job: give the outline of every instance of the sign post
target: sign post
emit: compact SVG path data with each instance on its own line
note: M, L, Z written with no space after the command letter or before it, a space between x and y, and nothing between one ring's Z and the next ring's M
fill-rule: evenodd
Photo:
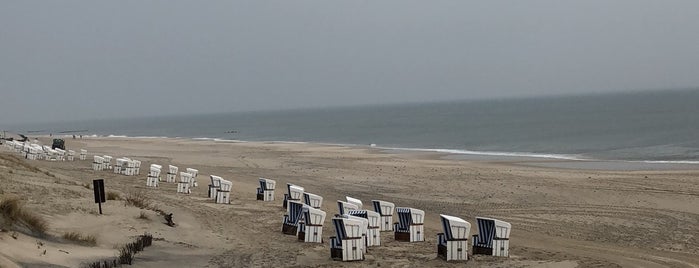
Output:
M95 203L98 203L99 209L99 213L102 214L102 210L101 203L103 203L106 201L104 187L104 180L102 179L97 179L93 180L93 186L95 201Z

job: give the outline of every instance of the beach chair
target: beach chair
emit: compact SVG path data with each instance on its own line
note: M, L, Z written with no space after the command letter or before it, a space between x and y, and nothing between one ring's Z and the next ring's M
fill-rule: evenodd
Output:
M198 174L198 170L196 169L191 168L187 168L186 171L191 174L190 186L193 187L197 187L198 185L196 178Z
M115 160L115 164L113 170L114 173L117 174L122 174L124 171L126 167L126 160L123 158L118 158L116 159Z
M309 206L313 208L319 209L322 205L323 197L318 195L306 192L304 192L304 203Z
M287 208L288 201L291 201L302 202L301 199L303 198L304 188L300 186L287 183L287 194L284 195L283 206L285 208Z
M299 221L302 216L303 209L304 205L301 203L296 201L290 200L287 206L287 214L283 215L282 229L282 233L289 235L297 235Z
M471 225L466 221L457 217L445 215L440 215L443 231L443 233L437 233L438 242L437 249L438 256L447 261L464 261L468 260L468 237L470 234Z
M80 149L80 152L79 159L83 161L86 160L87 152L88 151L84 149Z
M473 247L472 254L479 254L503 257L509 257L509 239L511 227L511 224L500 220L490 218L476 217L478 230L478 234L473 235Z
M160 179L160 176L161 170L159 165L152 164L150 167L147 179L147 183L146 186L149 187L158 187L158 183Z
M367 219L367 226L366 237L367 243L365 244L369 247L376 246L380 246L381 242L380 235L380 231L381 217L379 213L373 211L365 210L350 210L348 213L349 215Z
M216 195L216 203L221 204L230 204L230 192L232 188L232 182L221 178L220 183L220 189L217 190Z
M57 153L55 154L56 158L56 161L65 161L65 159L66 151L63 150L59 148L57 148L53 150Z
M357 209L362 209L363 205L361 200L347 196L346 197L347 202L348 202L357 206L359 208Z
M270 179L260 178L259 180L260 186L257 190L257 200L270 201L274 201L274 192L276 184L276 182L275 181Z
M94 157L93 155L93 170L97 171L101 171L102 170L104 165L103 164L104 158L100 156L95 155Z
M331 250L331 257L333 260L344 261L357 261L364 260L364 256L363 245L365 242L362 236L362 228L363 222L355 218L335 217L332 221L337 235L330 237Z
M122 157L122 163L121 174L128 176L132 176L135 175L135 165L133 160L124 157L123 159Z
M111 162L112 158L111 156L105 155L102 157L104 158L102 171L103 170L111 170L112 168Z
M395 207L394 203L389 202L380 200L372 200L374 211L381 215L380 231L393 231L393 214Z
M217 198L217 191L221 189L221 182L222 178L218 176L212 175L210 175L211 183L210 185L209 183L209 188L208 197L214 200L218 199Z
M168 165L168 171L166 180L168 183L172 183L176 182L176 176L178 172L178 166Z
M396 208L399 220L400 221L394 224L394 232L396 241L410 242L419 242L424 241L424 211L417 209L411 208L400 207Z
M304 205L302 213L302 222L299 223L298 232L297 236L299 241L307 242L312 243L322 243L322 234L323 224L325 220L326 214L325 212L319 209L307 206Z
M338 200L337 202L338 206L338 214L341 215L346 214L348 211L353 210L359 210L360 208L355 204L343 201Z
M132 160L134 161L135 173L134 175L140 175L140 171L141 161L137 160Z
M68 150L67 153L67 160L70 161L74 161L75 153L77 153L73 150Z
M177 185L177 193L179 193L190 194L191 192L190 186L191 182L191 174L187 172L180 172L180 180L178 184Z

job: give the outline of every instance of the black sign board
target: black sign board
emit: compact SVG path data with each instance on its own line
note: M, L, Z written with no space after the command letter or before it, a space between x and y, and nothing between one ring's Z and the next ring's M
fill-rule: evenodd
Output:
M104 188L104 180L102 179L95 179L97 180L93 180L93 187L94 193L95 203L98 203L99 209L99 213L102 214L101 203L104 203L106 200Z

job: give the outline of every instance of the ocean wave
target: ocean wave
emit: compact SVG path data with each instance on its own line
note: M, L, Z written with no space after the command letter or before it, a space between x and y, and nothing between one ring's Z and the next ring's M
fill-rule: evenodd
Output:
M418 148L411 148L389 147L372 146L372 148L375 148L387 150L401 150L408 151L431 152L466 155L494 156L515 157L521 157L544 158L550 159L571 160L583 161L590 160L577 155L555 154L530 153L528 152L509 152L487 151L474 151L470 150L450 149L440 149Z

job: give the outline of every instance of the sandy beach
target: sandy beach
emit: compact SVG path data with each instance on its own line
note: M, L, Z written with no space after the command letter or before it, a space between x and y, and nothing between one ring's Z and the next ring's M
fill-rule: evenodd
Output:
M0 232L0 267L76 267L87 261L116 256L115 246L131 241L134 236L147 232L156 237L153 245L137 255L133 267L454 267L464 263L448 263L436 257L437 233L441 232L439 213L458 216L472 223L472 233L476 233L475 216L485 216L505 220L512 224L509 259L476 255L466 263L470 267L699 267L699 170L673 169L631 171L565 168L531 165L527 161L487 159L451 159L442 154L423 152L398 153L369 148L297 143L225 142L182 139L85 138L66 140L66 148L75 150L88 149L88 160L69 162L31 161L3 149L0 153L0 195L19 196L28 208L48 220L50 237L38 238L19 233L14 239L10 231ZM365 261L345 263L330 260L328 237L334 235L330 218L338 211L336 202L347 196L359 197L367 207L372 199L391 201L398 205L425 210L426 242L408 243L393 241L393 233L382 233L382 246L369 249ZM280 232L283 210L281 205L286 183L301 184L307 191L324 197L322 209L327 212L323 244L306 244ZM105 179L106 190L118 192L123 196L140 191L146 193L158 209L174 214L175 227L168 227L156 212L123 205L124 201L110 200L103 204L104 214L99 216L90 185L97 178ZM159 188L146 188L146 167L152 163L199 169L198 183L191 195L176 194L176 184L161 182ZM141 176L125 176L106 171L92 171L91 165L94 154L143 160ZM215 204L207 198L207 185L211 174L233 181L230 205ZM255 201L259 177L275 179L278 185L274 202ZM57 238L70 231L96 235L98 245L91 247L68 243ZM137 219L142 210L150 219Z

